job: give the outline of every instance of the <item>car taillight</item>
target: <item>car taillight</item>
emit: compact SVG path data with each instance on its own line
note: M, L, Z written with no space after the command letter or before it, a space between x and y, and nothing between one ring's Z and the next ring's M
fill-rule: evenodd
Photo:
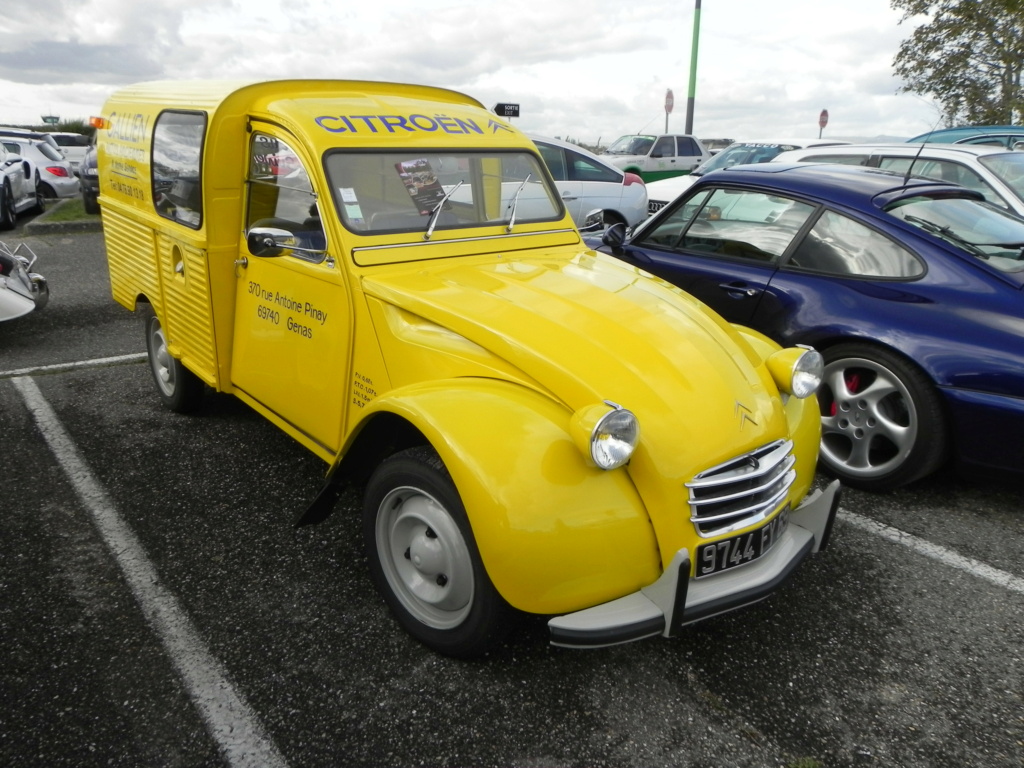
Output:
M644 185L643 179L638 175L627 171L624 175L624 180L623 182L624 186L628 186L632 184L637 184Z
M50 166L45 169L53 175L60 177L69 177L69 173L67 169L63 167L57 166Z

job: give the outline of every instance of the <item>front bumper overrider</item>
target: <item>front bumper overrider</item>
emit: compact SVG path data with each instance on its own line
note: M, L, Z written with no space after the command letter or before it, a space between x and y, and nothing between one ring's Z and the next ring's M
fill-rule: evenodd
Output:
M807 496L798 508L790 513L790 523L785 533L766 555L748 564L700 579L690 579L690 559L688 550L680 550L658 580L634 593L606 603L551 619L548 623L552 645L574 648L595 648L624 643L657 635L674 636L682 626L745 606L765 598L778 589L807 556L826 549L840 498L840 484L834 481L822 490L816 490Z

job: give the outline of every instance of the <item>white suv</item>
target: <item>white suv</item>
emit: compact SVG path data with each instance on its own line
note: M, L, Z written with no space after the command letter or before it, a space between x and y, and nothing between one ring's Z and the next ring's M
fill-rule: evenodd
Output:
M796 150L777 155L771 162L808 162L859 165L890 170L903 174L955 183L982 193L988 201L1024 217L1024 152L994 146L959 144L899 144L850 145Z

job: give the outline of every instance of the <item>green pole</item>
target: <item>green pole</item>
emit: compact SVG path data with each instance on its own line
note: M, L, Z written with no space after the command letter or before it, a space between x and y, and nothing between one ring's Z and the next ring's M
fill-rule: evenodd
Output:
M695 7L691 56L685 132L687 134L693 134L693 116L695 96L697 63L699 38L701 7L701 0L695 0Z

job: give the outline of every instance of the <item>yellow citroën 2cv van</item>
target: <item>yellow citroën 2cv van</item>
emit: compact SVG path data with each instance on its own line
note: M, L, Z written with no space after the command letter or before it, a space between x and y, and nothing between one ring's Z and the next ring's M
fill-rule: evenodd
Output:
M822 359L813 349L780 347L749 329L732 326L682 291L583 244L532 141L470 97L444 89L376 82L295 80L271 82L157 82L127 87L110 97L97 124L101 210L114 299L144 313L147 350L158 393L174 411L194 410L207 389L234 394L327 463L323 489L298 519L303 524L326 517L347 482L364 491L363 528L373 578L402 627L428 646L453 657L478 655L499 641L517 611L547 616L553 644L589 648L674 633L686 624L752 603L771 594L806 557L826 545L838 502L838 484L813 488L820 424L816 397Z

